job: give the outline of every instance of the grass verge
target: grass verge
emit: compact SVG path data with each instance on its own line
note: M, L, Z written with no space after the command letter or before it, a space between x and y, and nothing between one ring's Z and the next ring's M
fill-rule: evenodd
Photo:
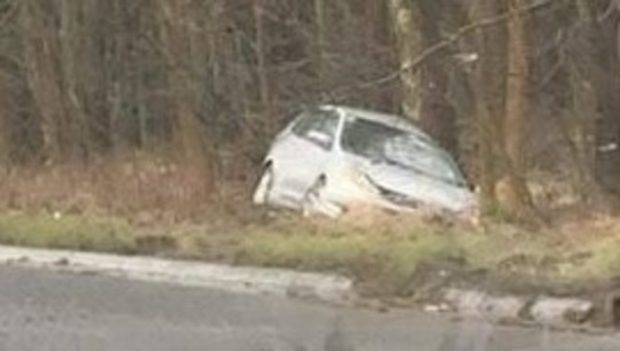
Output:
M0 174L0 244L130 254L151 254L233 264L288 268L311 271L339 272L355 278L361 291L373 295L415 297L445 285L463 284L529 292L532 288L577 290L591 282L609 281L620 275L620 219L593 211L564 205L553 209L554 225L534 232L503 224L494 224L479 228L469 228L421 218L382 216L362 208L352 211L351 217L336 221L316 219L308 220L278 212L275 217L249 206L247 199L252 185L249 172L235 171L215 189L205 186L205 174L201 170L146 155L136 154L84 164L53 165L42 167L17 167ZM566 194L566 189L558 189L557 194Z
M42 213L16 213L0 215L0 244L129 254L145 253L245 265L341 273L355 278L361 292L368 296L426 298L439 288L449 285L470 284L477 286L484 284L486 288L530 292L533 287L544 289L566 288L578 290L587 282L608 280L620 274L620 232L609 226L595 240L581 241L572 236L573 242L557 231L531 233L514 227L497 225L484 231L439 223L427 223L418 219L393 217L373 224L325 220L309 220L293 217L255 221L245 224L178 224L144 226L124 219L84 215L58 215Z
M0 243L8 245L25 246L40 248L49 248L120 253L126 254L136 252L137 248L133 230L127 223L121 220L100 219L86 216L63 216L44 214L13 214L0 216Z
M319 271L335 271L356 277L369 290L386 294L406 294L410 283L422 263L456 260L462 257L462 252L449 235L436 233L431 231L418 232L414 231L404 236L388 236L357 230L346 232L329 228L310 228L306 225L304 230L284 231L271 231L247 236L239 244L239 262L264 266L291 267L302 270Z

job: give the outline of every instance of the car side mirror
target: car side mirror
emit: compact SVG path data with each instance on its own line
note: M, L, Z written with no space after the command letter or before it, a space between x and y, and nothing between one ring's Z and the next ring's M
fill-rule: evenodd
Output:
M310 140L318 144L323 147L328 147L331 145L332 139L330 135L316 130L312 130L308 132L307 137Z

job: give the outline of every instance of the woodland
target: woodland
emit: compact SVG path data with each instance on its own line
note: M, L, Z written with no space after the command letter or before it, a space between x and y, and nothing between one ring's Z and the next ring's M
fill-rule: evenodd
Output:
M238 184L251 184L259 170L261 158L274 135L302 108L319 104L338 104L400 114L423 128L456 158L472 184L477 186L485 214L501 213L514 218L532 218L544 209L569 203L594 208L614 208L620 188L620 1L616 0L88 0L0 0L0 181L68 168L76 180L92 166L112 170L115 163L141 159L154 160L195 175L188 191L207 203L222 194L222 189ZM111 173L109 179L125 180Z

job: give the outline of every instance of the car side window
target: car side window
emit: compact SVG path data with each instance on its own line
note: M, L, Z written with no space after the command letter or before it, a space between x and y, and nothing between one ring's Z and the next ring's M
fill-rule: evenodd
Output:
M336 112L332 111L316 111L302 116L298 123L292 129L293 133L327 150L331 149L334 141L338 125L338 116Z
M311 129L313 124L316 123L317 115L310 112L304 112L299 116L297 121L292 128L292 132L298 136L302 137Z

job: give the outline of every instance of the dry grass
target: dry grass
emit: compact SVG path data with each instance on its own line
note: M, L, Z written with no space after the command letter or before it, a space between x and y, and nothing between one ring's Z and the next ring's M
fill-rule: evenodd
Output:
M231 210L231 203L241 203L238 198L245 195L248 182L232 181L213 189L209 188L205 173L190 167L182 167L164 160L141 156L135 156L121 160L102 160L86 165L77 164L60 166L12 169L0 175L0 211L45 211L49 213L76 214L107 214L139 221L179 222L188 221L200 222L204 220L206 214L213 212L215 206L219 210Z

